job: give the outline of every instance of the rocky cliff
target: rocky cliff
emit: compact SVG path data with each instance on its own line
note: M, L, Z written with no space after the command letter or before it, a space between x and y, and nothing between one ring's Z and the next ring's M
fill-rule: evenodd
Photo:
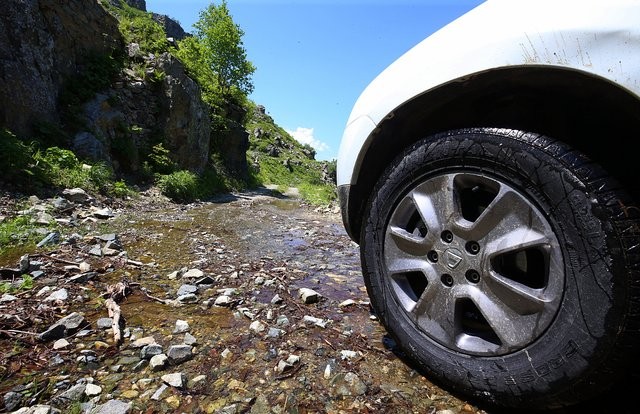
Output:
M161 144L178 167L200 173L205 169L211 150L211 124L207 107L202 101L199 85L187 75L182 63L168 53L157 55L142 51L137 43L125 44L115 17L98 0L9 0L0 9L0 99L7 104L0 106L0 127L29 138L44 123L64 131L68 144L82 159L107 162L116 172L137 173L154 146ZM92 80L87 63L91 56L118 56L125 62L97 93L70 109L62 98L82 78ZM233 137L240 145L224 145L224 158L231 171L246 175L245 151L248 144L248 135L241 127ZM165 16L153 14L153 18L168 32L167 37L178 39L186 35L177 22ZM146 11L145 0L127 0L128 5ZM109 0L108 5L120 7L120 0Z
M19 135L28 135L32 133L35 123L43 121L54 123L60 123L59 97L66 79L77 74L86 56L90 53L104 54L123 47L117 21L94 0L70 0L63 2L55 0L10 0L5 2L0 9L0 102L0 124Z

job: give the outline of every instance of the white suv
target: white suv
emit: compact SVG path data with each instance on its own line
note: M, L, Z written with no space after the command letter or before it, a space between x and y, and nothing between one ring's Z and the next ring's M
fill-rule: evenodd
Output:
M418 44L380 74L364 91L355 104L345 130L338 159L338 185L344 225L351 238L359 244L365 281L374 311L404 353L418 365L430 379L469 398L509 407L553 408L582 402L613 385L630 369L637 370L640 323L640 266L639 151L635 149L640 133L640 1L489 0Z

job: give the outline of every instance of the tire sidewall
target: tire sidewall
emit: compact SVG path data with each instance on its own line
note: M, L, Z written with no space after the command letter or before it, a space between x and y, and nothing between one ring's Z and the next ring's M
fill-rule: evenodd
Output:
M381 320L405 353L423 369L447 385L463 392L508 405L518 404L523 396L542 399L540 405L547 405L551 393L561 393L583 381L593 367L602 364L613 345L616 330L620 323L620 311L614 307L625 291L614 283L606 241L607 227L606 217L598 217L593 206L598 200L576 172L577 168L566 165L548 150L551 141L543 137L511 132L477 130L448 133L422 140L409 149L384 174L369 204L366 227L361 242L363 268L372 304ZM399 200L419 183L431 177L457 171L486 174L515 188L543 212L558 239L564 262L564 292L556 317L545 332L525 348L510 354L494 357L473 357L446 348L418 331L397 301L395 295L386 283L384 256L384 236L390 216ZM597 261L592 259L595 254L600 255Z

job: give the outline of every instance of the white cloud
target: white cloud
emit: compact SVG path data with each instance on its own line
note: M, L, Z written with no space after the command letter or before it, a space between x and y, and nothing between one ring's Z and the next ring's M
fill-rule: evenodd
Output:
M296 131L290 130L286 131L295 139L302 144L308 144L318 152L329 150L329 146L325 143L319 140L314 137L314 129L312 128L297 127Z

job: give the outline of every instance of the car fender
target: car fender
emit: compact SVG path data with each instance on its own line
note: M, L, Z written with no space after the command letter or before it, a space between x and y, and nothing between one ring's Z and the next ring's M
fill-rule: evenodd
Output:
M378 75L360 95L351 112L341 141L337 169L337 186L356 184L361 163L368 148L377 125L405 103L444 84L464 80L476 74L496 69L519 66L550 66L580 71L608 80L640 97L640 54L636 52L640 47L640 1L626 0L595 1L503 0L488 0L419 43Z

